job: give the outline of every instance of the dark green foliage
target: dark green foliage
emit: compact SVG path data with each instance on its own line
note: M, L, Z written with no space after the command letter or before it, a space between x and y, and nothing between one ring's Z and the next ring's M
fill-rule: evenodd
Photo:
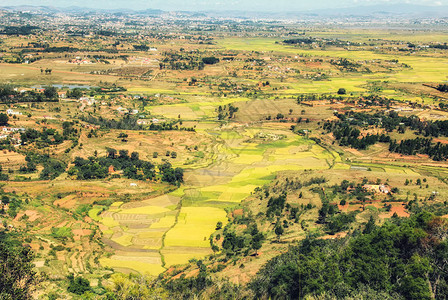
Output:
M0 35L30 35L34 33L34 32L40 28L36 26L26 25L24 26L6 26L0 31Z
M190 278L186 278L182 277L179 279L169 281L165 285L165 289L169 291L172 296L178 296L182 295L182 297L175 297L182 299L193 299L208 287L209 287L214 283L207 274L205 266L199 260L198 265L200 271L198 276Z
M291 45L298 44L313 44L311 43L316 42L316 39L309 37L307 38L300 38L284 40L283 43L288 44L293 44Z
M21 299L33 299L31 294L38 279L34 270L34 266L33 262L34 256L30 247L22 245L17 236L13 236L13 234L4 231L0 231L0 299L10 300Z
M3 103L31 102L57 102L58 100L57 94L55 94L55 88L51 87L49 92L45 93L38 93L34 91L29 91L22 93L15 90L13 86L5 85L0 85L0 102Z
M349 229L349 225L355 221L356 216L357 212L352 212L350 213L342 213L332 216L328 222L325 227L326 231L330 234L334 234L338 232L344 231Z
M338 67L342 70L348 71L351 72L356 72L358 67L360 67L360 64L351 61L345 58L341 58L337 60L332 60L329 62L333 65Z
M204 64L212 65L220 62L219 58L213 57L205 57L201 59Z
M439 86L438 84L437 90L441 91L442 92L448 92L448 84L440 84ZM446 45L445 46L446 48Z
M419 138L413 139L408 139L398 142L394 140L390 142L389 151L403 154L407 155L426 154L432 159L436 161L443 161L448 159L448 145L445 145L439 142L435 143L432 143L431 139Z
M134 49L138 51L148 51L150 47L146 45L142 44L140 45L133 45Z
M260 270L250 286L258 298L287 299L300 299L307 296L330 295L339 299L361 294L380 295L378 299L430 299L433 292L436 299L445 299L447 295L448 265L439 262L448 256L448 243L445 235L437 234L447 229L447 223L426 213L422 213L407 219L396 218L380 227L368 225L364 232L341 240L322 240L307 238L297 247L293 247L286 253L272 259ZM365 299L377 299L371 296Z
M364 234L368 234L372 232L376 227L375 225L375 221L372 215L369 220L366 224L363 232Z
M290 45L308 45L315 44L321 46L340 46L353 45L353 43L353 42L350 42L337 39L320 38L312 37L303 37L299 38L289 39L283 41L283 43ZM354 43L354 44L359 45L361 45L357 43Z
M57 89L56 88L51 86L52 87L45 87L44 94L44 96L48 99L57 99L58 95L57 93Z
M73 99L78 99L82 97L83 95L83 94L82 90L78 88L74 88L73 90L68 90L65 97Z
M8 115L4 113L0 113L0 126L4 126L8 125L9 118Z
M80 295L84 294L86 292L91 290L90 284L88 280L84 278L80 277L75 278L73 274L70 274L68 277L69 283L69 287L67 288L68 292Z
M268 207L266 214L267 217L270 218L274 216L280 216L283 211L285 205L286 199L286 193L283 194L277 197L271 197L268 201L267 207Z
M57 130L53 129L49 129L43 128L41 132L34 129L29 129L21 133L22 144L36 143L36 146L41 148L46 147L52 145L56 145L60 144L70 136L66 135L61 135Z
M105 119L101 117L101 116L97 118L93 116L89 115L87 116L81 116L80 119L88 123L100 126L104 128L116 129L125 130L140 130L163 131L179 130L184 131L195 131L194 128L181 127L177 125L177 121L168 122L164 122L159 124L152 123L148 126L139 125L137 122L138 118L133 116L127 115L122 118L118 120L112 119Z
M74 166L67 172L72 176L76 175L77 179L82 180L99 179L106 178L109 174L109 167L113 166L114 170L122 170L125 177L138 180L151 180L156 179L157 175L155 169L155 165L151 162L140 160L138 152L133 152L130 156L127 150L119 150L117 155L117 149L107 148L107 156L103 157L89 157L89 159L84 159L77 156L73 162ZM183 182L183 169L179 168L172 168L172 164L165 162L159 166L161 180L173 184L179 184Z
M235 118L234 117L235 113L238 112L239 108L234 106L231 104L227 105L221 106L218 107L218 120L222 120Z
M337 95L345 95L347 93L345 88L340 88L337 93L339 94Z
M67 166L64 162L55 159L49 158L48 157L43 164L44 168L39 176L40 178L41 179L46 180L50 180L54 179L60 175L60 174L64 173Z
M248 254L250 250L254 250L257 254L257 250L261 248L262 244L265 239L265 237L262 232L259 231L257 226L253 219L248 219L244 221L241 219L238 223L235 219L233 223L237 224L242 222L248 225L247 229L243 233L238 233L233 230L232 223L229 223L224 229L223 233L224 239L222 245L225 254L229 257L243 253Z

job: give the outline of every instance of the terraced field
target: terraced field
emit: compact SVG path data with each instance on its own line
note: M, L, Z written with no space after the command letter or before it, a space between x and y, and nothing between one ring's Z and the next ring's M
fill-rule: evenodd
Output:
M213 163L208 166L189 170L185 175L185 185L170 194L140 201L123 204L119 202L113 204L110 209L100 214L101 229L104 235L104 242L115 249L115 254L100 261L103 265L126 271L132 270L143 273L158 274L171 265L185 263L194 258L200 258L212 253L210 249L209 237L215 230L217 222L222 222L224 226L228 220L225 208L237 206L242 200L249 196L256 187L266 184L273 179L278 171L291 170L324 170L341 160L337 153L329 152L312 141L293 134L289 130L258 127L243 127L236 130L224 130L217 128L207 133L215 139L219 150L214 157ZM91 213L96 214L95 207ZM260 139L259 136L270 138Z

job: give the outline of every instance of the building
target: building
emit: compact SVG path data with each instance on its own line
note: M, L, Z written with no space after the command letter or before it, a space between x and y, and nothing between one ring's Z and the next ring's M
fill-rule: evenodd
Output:
M379 194L388 194L392 191L390 191L390 187L385 185L367 185L367 184L362 187L367 191L373 192Z
M6 112L7 115L23 115L21 114L23 113L14 111L11 109L7 109Z

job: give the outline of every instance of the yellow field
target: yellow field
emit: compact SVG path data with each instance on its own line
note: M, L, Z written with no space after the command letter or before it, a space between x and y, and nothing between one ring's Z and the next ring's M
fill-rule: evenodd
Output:
M120 213L125 214L137 214L150 215L164 213L168 212L171 210L162 207L154 206L145 206L136 208L128 209L124 209L119 211Z
M156 276L165 271L165 269L159 264L154 263L154 264L142 262L140 258L133 260L119 260L113 257L111 258L104 258L100 259L100 263L104 266L115 268L128 269L136 271L142 274L148 274Z
M215 230L216 223L220 221L227 224L227 220L225 211L221 209L212 207L183 207L180 212L178 222L167 234L165 240L165 245L168 246L202 247L210 247L210 244L208 240L209 237Z
M168 228L174 225L175 221L175 216L167 216L162 218L158 221L158 222L151 225L150 227L151 229L155 229Z
M117 238L113 238L111 239L121 245L126 247L132 245L132 241L133 235L127 234L125 234Z

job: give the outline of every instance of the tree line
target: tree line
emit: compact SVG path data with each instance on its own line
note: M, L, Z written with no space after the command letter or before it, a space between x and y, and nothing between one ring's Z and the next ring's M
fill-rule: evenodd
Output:
M108 147L106 156L102 157L92 156L87 159L76 157L73 162L74 166L69 169L68 174L75 177L80 180L102 179L110 176L115 176L117 171L122 171L123 176L130 179L143 180L154 180L159 179L162 181L178 185L183 182L183 168L173 168L169 162L165 162L157 166L158 171L156 171L156 166L152 162L141 160L138 152L133 152L129 155L128 150L118 150ZM112 166L112 172L109 171Z

